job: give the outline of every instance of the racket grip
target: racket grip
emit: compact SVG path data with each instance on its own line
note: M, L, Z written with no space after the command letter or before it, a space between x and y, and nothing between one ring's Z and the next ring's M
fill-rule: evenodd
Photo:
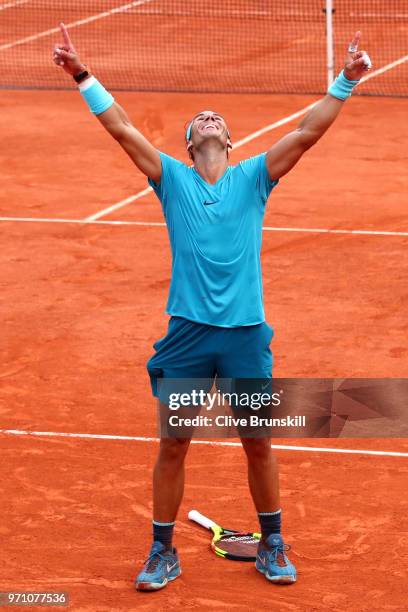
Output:
M211 529L216 523L210 519L200 513L196 510L191 510L188 514L188 518L193 521L208 529Z

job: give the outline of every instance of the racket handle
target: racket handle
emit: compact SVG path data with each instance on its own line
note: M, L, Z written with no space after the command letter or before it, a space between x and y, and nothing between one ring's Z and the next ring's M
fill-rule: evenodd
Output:
M188 518L193 521L208 529L210 529L217 524L215 522L200 513L196 510L191 510L188 514Z

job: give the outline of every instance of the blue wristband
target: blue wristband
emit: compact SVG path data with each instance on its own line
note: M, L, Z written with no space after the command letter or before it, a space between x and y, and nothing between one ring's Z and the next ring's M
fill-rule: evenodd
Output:
M80 93L86 102L90 110L93 114L98 115L102 113L112 106L115 101L113 97L94 76L81 82L79 86Z
M338 76L329 88L328 93L334 97L341 100L345 100L351 96L353 89L359 82L359 80L350 80L346 78L344 74L344 70L342 70Z

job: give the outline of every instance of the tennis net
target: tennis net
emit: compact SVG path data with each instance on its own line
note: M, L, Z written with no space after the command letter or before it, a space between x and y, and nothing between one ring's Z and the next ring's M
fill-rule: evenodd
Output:
M358 88L360 94L408 96L408 0L188 0L84 0L0 0L0 88L62 89L71 87L70 79L50 61L52 46L62 40L57 29L59 22L64 21L81 58L107 87L113 90L268 93L322 93L326 90L332 55L334 75L341 69L347 44L356 30L363 31L363 43L372 58L375 71L385 68L381 74L377 73Z

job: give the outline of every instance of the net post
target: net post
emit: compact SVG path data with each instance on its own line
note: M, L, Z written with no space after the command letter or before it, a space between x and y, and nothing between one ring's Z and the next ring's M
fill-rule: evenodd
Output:
M334 79L334 52L333 29L333 0L326 0L326 7L325 11L326 15L326 41L327 63L327 82L329 88Z

